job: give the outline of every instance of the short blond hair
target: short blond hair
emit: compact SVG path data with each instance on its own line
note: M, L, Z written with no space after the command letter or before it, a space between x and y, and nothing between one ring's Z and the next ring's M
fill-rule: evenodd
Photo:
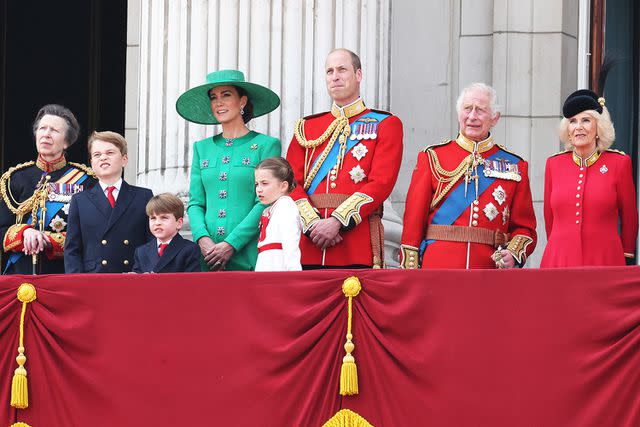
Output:
M603 106L603 112L599 113L594 110L586 110L582 112L593 118L596 122L596 147L599 152L605 151L607 149L612 145L615 140L615 130L609 113L607 108ZM564 143L565 149L570 150L572 149L573 145L570 140L569 131L570 118L563 118L559 125L559 134L560 140Z
M153 196L146 205L146 212L147 216L151 216L153 214L172 214L175 216L176 220L184 217L184 205L178 197L170 193L164 193Z
M91 151L93 142L97 140L105 142L110 143L117 147L123 156L127 154L127 143L124 137L118 133L111 131L94 131L89 138L87 145L88 147L89 156L91 156Z

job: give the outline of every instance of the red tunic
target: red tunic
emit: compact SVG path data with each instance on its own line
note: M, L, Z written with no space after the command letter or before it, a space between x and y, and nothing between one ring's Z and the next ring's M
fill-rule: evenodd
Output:
M395 116L390 115L377 125L377 137L372 139L363 139L359 141L366 149L355 147L345 154L342 167L332 181L329 174L319 184L313 194L338 194L349 195L360 194L366 196L368 201L353 207L350 224L342 226L341 234L344 240L335 246L324 251L315 246L308 236L309 223L305 223L300 243L302 255L301 261L303 265L316 265L341 266L357 264L373 266L373 255L371 247L369 216L379 209L394 187L400 167L403 149L402 142L403 134L401 120ZM290 196L299 203L309 200L309 196L303 187L305 162L311 166L327 145L328 138L314 150L302 147L294 135L287 153L287 159L292 165L298 186ZM335 116L330 111L305 118L304 135L308 141L319 138L334 120ZM318 209L311 203L313 210L312 215L324 219L332 215L335 209ZM349 124L373 110L365 109L349 119ZM301 212L304 221L303 207ZM358 177L363 178L357 183Z
M577 165L571 152L565 152L548 159L546 164L544 206L545 224L548 241L541 263L541 267L601 266L625 265L625 253L632 257L634 253L638 231L638 212L636 204L636 195L632 175L632 166L630 157L619 152L608 150L587 160L585 165Z
M533 208L528 176L528 163L514 155L517 160L517 166L521 180L495 178L489 187L470 203L451 225L485 229L507 233L512 237L521 236L520 255L520 262L524 263L525 259L533 252L536 244L536 221ZM454 191L459 186L465 186L464 178L459 179L443 199L431 209L432 200L436 195L439 183L430 166L429 155L426 150L419 153L407 196L402 237L403 250L401 264L406 268L416 268L419 264L413 260L409 263L406 257L417 258L417 252L436 213L448 197L456 197ZM497 268L491 256L497 248L487 244L437 240L427 246L421 264L422 268ZM466 148L454 140L441 145L429 148L435 152L442 168L447 171L454 171L473 150ZM490 142L477 153L485 159L497 153L505 152L498 146ZM475 182L470 180L466 190L475 196ZM405 248L411 248L408 253Z

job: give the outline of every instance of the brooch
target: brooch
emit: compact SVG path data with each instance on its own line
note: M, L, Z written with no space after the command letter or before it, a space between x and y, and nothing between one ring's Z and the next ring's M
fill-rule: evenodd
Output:
M203 168L208 168L209 164L209 160L201 160L201 162L200 167Z
M349 173L351 178L354 182L354 183L358 183L365 179L366 175L363 169L358 165L351 169Z
M365 157L368 152L367 148L364 144L360 143L354 147L353 148L351 152L354 157L359 161L364 157Z
M251 150L255 150L259 147L258 146L257 144L253 144L250 148Z

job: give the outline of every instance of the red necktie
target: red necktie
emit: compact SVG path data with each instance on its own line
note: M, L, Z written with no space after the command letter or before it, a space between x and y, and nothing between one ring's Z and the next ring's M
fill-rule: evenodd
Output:
M112 208L116 207L115 206L115 199L113 195L113 191L117 188L114 186L109 186L108 188L107 186L108 195L107 193L107 198Z
M162 243L159 245L158 252L158 256L160 257L162 256L165 249L168 245L167 243Z

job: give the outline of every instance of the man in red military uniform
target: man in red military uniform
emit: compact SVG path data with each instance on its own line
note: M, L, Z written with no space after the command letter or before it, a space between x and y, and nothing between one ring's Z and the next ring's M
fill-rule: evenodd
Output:
M536 223L529 184L527 162L494 143L489 131L499 121L500 113L496 105L496 94L492 88L482 83L474 83L463 90L457 103L460 132L457 139L429 147L419 154L407 196L401 250L401 264L403 268L504 268L521 267L536 246Z
M355 53L345 49L336 49L328 55L325 65L326 85L333 104L331 111L303 118L296 123L295 133L287 153L287 159L292 165L298 186L291 195L298 205L303 225L303 236L300 243L302 268L382 267L384 258L384 240L381 220L383 203L394 187L401 162L403 133L401 121L390 113L367 108L360 97L360 85L362 74L360 59Z

